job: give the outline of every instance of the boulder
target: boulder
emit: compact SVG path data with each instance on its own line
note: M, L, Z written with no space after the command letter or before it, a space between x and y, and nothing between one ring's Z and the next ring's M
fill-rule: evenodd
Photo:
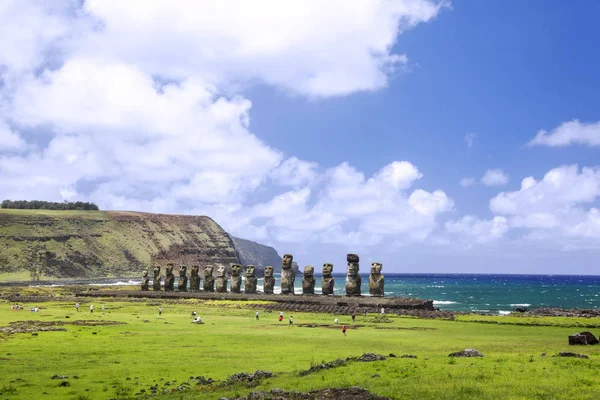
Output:
M588 331L583 331L585 332L580 332L579 335L583 335L586 337L587 343L588 345L592 345L600 343L600 342L592 333Z
M575 335L570 335L568 338L568 344L571 345L586 345L588 344L586 335L578 334L573 334Z
M462 351L451 353L447 356L452 357L485 357L482 353L477 350L470 348Z
M364 362L369 362L382 360L386 360L386 357L382 355L373 353L365 353L355 361Z

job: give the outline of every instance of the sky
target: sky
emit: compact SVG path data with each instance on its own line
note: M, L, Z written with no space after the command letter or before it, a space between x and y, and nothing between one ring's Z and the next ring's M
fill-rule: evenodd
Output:
M600 243L600 53L596 49L600 36L599 1L435 0L285 0L222 1L0 0L0 198L14 200L93 201L103 209L210 216L230 234L275 247L280 254L291 253L300 266L334 263L334 272L345 272L345 254L358 253L365 273L372 261L383 262L383 273L485 273L598 274Z

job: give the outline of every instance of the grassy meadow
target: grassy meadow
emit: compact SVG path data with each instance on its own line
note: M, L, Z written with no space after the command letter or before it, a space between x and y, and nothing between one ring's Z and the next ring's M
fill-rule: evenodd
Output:
M65 331L41 331L36 333L0 333L0 399L84 399L135 398L143 390L149 395L151 386L158 385L158 398L183 399L233 397L247 395L250 391L277 389L304 391L332 387L360 386L378 395L400 399L600 399L600 346L572 347L567 346L567 335L582 331L581 319L589 326L600 326L598 318L532 318L519 320L515 317L485 317L482 323L465 316L456 321L434 320L389 316L390 323L373 322L375 315L358 315L353 325L350 316L339 316L340 325L333 325L335 316L327 314L294 313L294 326L288 324L289 313L278 323L278 312L266 313L259 308L260 320L255 319L255 309L242 308L242 303L227 301L112 301L104 299L86 299L77 313L73 301L62 301L59 295L54 302L22 304L26 310L11 310L10 303L0 300L0 326L7 327L11 322L31 320L62 323ZM365 351L388 356L391 352L399 357L376 362L350 362L342 366L302 376L298 373L324 361L361 356ZM254 388L246 384L222 385L227 377L238 372L250 373L260 369L274 372L274 377L263 380ZM448 353L473 347L485 354L484 358L449 358ZM589 355L590 359L560 358L551 356L561 351L573 351ZM220 381L209 385L198 385L189 378L199 376ZM184 382L192 384L190 390L166 394ZM196 311L206 324L192 324L191 311ZM115 325L80 325L93 320L102 323L113 321L124 323ZM342 324L348 324L347 337L340 332ZM417 355L417 359L399 358L404 354ZM37 313L27 311L27 307L40 307ZM67 375L68 379L51 379L56 375ZM597 335L600 328L586 328ZM92 315L88 308L92 302L95 310ZM159 305L163 308L162 316L157 313Z

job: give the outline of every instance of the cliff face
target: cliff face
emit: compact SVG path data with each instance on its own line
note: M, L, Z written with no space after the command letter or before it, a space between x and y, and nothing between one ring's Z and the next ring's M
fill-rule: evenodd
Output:
M282 257L280 257L276 250L272 247L263 245L258 243L243 239L234 237L231 237L238 257L242 265L256 265L261 272L267 266L272 266L276 272L281 272Z
M36 268L43 277L83 277L138 276L153 264L164 265L169 262L177 265L228 266L239 261L231 238L218 224L208 217L202 216L171 215L130 212L18 210L0 210L0 272L11 272Z

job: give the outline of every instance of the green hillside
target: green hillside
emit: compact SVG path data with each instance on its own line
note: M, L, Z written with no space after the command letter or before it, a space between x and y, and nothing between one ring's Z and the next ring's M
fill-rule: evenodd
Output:
M37 278L140 276L143 270L154 264L198 265L203 266L236 263L238 259L231 238L216 222L205 216L170 215L133 212L26 210L0 209L0 279L7 274L21 276L30 275Z

